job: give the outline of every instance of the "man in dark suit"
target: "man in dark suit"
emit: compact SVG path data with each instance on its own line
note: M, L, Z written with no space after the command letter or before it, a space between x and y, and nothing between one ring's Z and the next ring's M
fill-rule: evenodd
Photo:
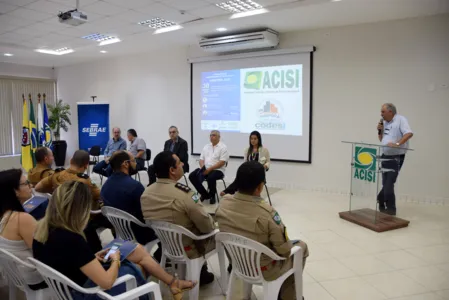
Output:
M169 129L169 133L170 139L165 142L164 147L164 151L170 151L178 156L180 160L184 165L183 167L184 173L188 173L189 169L188 158L189 160L188 151L188 145L186 141L179 136L179 132L177 126L171 126ZM149 182L148 186L156 182L156 175L152 164L148 169Z

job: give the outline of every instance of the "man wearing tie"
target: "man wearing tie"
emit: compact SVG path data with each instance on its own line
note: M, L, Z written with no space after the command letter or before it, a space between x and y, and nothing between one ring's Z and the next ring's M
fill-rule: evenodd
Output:
M171 126L169 129L169 135L170 139L165 142L164 147L164 151L169 151L179 157L181 162L184 164L183 167L184 173L188 173L189 169L188 158L189 160L188 151L188 145L186 141L179 136L179 132L177 126ZM149 182L148 186L156 182L156 175L152 164L148 169Z

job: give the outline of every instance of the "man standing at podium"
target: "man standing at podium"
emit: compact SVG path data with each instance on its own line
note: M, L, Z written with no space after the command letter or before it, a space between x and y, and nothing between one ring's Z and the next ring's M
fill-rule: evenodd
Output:
M382 188L377 197L380 211L392 215L396 215L396 205L394 189L394 185L405 158L406 150L409 146L408 140L414 135L408 123L407 119L404 116L397 114L396 106L391 103L384 103L381 108L381 115L383 120L380 121L377 128L378 130L378 137L382 144L389 147L383 147L381 158L385 160L382 163L382 169L391 170L382 173Z

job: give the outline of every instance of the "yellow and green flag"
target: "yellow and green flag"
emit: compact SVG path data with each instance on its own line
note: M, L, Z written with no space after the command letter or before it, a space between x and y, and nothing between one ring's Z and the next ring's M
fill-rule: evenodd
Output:
M36 165L35 157L34 153L37 148L38 144L38 138L36 122L35 118L34 109L33 103L31 98L31 94L29 94L30 108L29 126L31 141L30 139L31 144L33 167Z
M23 110L22 135L21 164L24 170L27 172L34 166L33 163L33 159L31 147L30 142L30 130L29 126L30 126L28 110L27 106L27 102L24 96L25 95L22 95L23 99Z

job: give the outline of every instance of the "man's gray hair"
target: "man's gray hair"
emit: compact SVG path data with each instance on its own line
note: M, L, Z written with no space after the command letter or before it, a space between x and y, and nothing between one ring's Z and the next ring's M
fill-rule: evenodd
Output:
M213 130L212 129L211 134L215 134L220 137L220 131L218 130Z
M119 129L118 130L121 134L121 129L118 127L113 127L112 129L113 133L115 129Z
M175 126L173 125L169 127L169 132L170 130L171 129L173 128L176 129L177 132L179 132L178 128Z
M396 106L394 104L390 103L386 103L383 105L387 108L386 109L390 111L394 114L398 113L397 112Z

